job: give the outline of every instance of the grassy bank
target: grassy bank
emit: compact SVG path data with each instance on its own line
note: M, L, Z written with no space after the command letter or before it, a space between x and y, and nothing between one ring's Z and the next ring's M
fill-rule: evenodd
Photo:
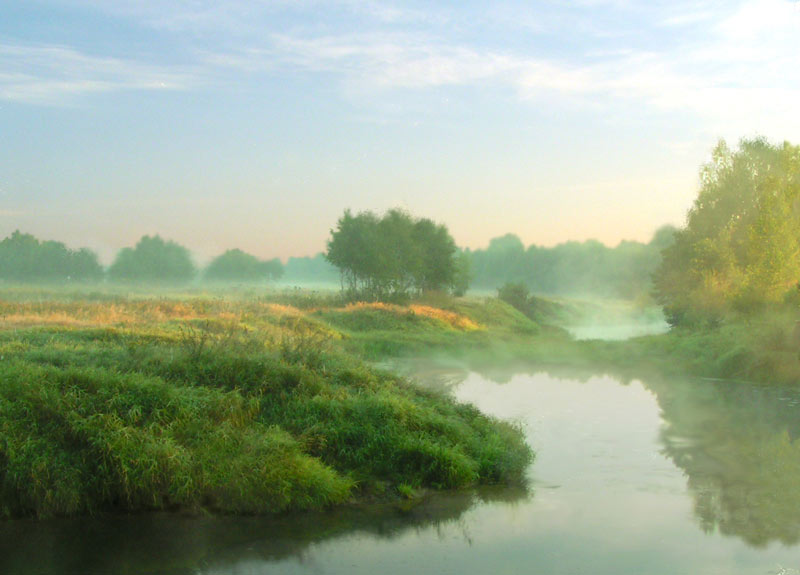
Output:
M117 294L62 298L48 292L27 299L18 291L0 303L0 516L81 514L101 510L206 509L211 511L257 513L322 507L359 498L407 496L422 488L442 489L521 480L532 455L519 430L439 394L424 391L395 376L367 366L356 354L374 355L395 340L391 351L409 352L439 339L444 345L480 345L496 331L518 329L512 309L502 326L487 326L476 317L422 304L418 308L318 307L304 295L300 306L289 305L288 297L268 299L206 297L130 298ZM409 322L405 338L396 338L399 322Z
M800 382L800 342L796 339L794 314L782 313L766 313L757 317L731 317L714 328L696 329L676 329L667 334L634 340L628 344L629 353L646 357L666 370L678 368L683 372L702 377L780 384L796 384Z

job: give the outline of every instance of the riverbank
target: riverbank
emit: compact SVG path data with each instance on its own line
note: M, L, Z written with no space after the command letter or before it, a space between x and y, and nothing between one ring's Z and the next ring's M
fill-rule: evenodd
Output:
M700 377L747 381L768 384L792 385L800 382L800 345L795 334L795 314L782 311L752 317L732 316L715 327L674 329L666 334L632 340L626 348L631 355L644 357L666 371L678 369L685 373Z
M0 515L8 517L88 514L100 510L188 510L192 512L259 513L322 508L347 502L413 499L428 490L461 488L480 484L520 482L533 455L518 428L485 416L438 393L421 389L395 374L373 367L396 359L436 357L477 370L522 364L592 372L602 369L626 379L656 373L783 383L800 382L800 361L794 348L792 322L785 314L756 323L730 322L708 331L676 331L624 341L577 341L555 323L576 322L576 308L543 301L531 318L499 299L431 297L405 305L370 303L344 304L334 292L236 290L175 293L25 289L0 291Z
M456 489L480 484L520 482L533 456L519 429L364 363L360 355L373 357L393 341L399 353L438 343L481 345L496 335L539 331L537 326L509 309L500 324L484 325L479 318L499 315L493 304L467 303L475 312L470 316L424 304L408 307L365 305L330 307L302 295L303 308L286 303L286 298L214 297L205 296L129 297L116 294L69 295L39 292L36 298L24 298L19 291L0 302L0 514L7 517L87 514L102 510L189 510L195 512L263 513L319 508L355 500L412 497L426 489ZM377 322L368 338L360 328L367 322ZM406 337L394 338L402 324Z

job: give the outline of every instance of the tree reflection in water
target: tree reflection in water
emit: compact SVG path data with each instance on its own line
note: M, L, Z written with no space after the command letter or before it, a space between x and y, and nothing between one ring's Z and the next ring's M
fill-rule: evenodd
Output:
M739 537L753 547L762 547L774 541L795 545L800 539L800 401L800 393L796 390L736 382L698 381L681 383L651 381L646 385L655 393L665 421L662 436L664 451L688 477L688 488L694 500L694 511L703 531Z

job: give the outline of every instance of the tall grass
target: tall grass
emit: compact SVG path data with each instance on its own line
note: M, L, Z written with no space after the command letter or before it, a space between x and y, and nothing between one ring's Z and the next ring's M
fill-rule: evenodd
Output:
M261 300L231 301L201 298L184 300L0 302L0 425L0 514L6 516L83 514L100 510L205 509L224 512L255 513L324 507L367 494L405 493L409 487L448 488L521 480L532 455L519 430L441 395L424 391L391 374L371 368L343 348L352 336L328 319L337 312L314 312ZM468 334L469 329L455 324L455 313L412 312L432 332Z

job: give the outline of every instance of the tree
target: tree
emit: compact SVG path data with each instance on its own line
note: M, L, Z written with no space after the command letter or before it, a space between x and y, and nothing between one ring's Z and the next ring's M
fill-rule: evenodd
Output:
M379 237L377 231L378 218L370 212L363 212L354 217L347 209L338 221L336 230L331 230L331 237L327 243L326 260L340 270L342 290L353 296L360 294L373 298L384 276L377 263Z
M429 219L420 219L414 224L413 239L417 253L416 267L414 276L415 284L419 291L434 291L449 288L453 288L456 277L458 259L456 258L457 249L453 239L444 225L438 225Z
M684 323L717 322L728 310L752 311L766 304L778 302L800 279L800 148L791 144L773 145L762 139L741 141L738 150L733 151L723 142L719 143L712 154L712 160L701 169L701 189L688 215L686 227L675 233L675 242L663 251L663 261L654 274L655 295L664 308L668 319L673 325Z
M134 248L123 248L117 255L108 272L109 278L114 281L125 282L184 283L192 280L196 274L196 269L188 249L172 241L166 241L157 235L152 237L146 235L141 238Z
M103 278L103 269L95 253L86 248L71 250L62 243L53 241L41 241L29 234L24 234L17 230L0 242L0 279L29 282L98 281Z
M283 273L283 267L279 259L263 261L252 255L246 253L239 249L231 249L214 259L204 271L204 279L214 281L230 281L253 282L278 279Z
M472 278L472 257L470 251L460 251L455 257L455 267L452 291L453 295L458 296L464 296L468 291Z
M380 218L371 212L362 212L354 217L348 209L338 221L328 242L325 259L340 270L342 288L350 297L377 300L406 298L413 294L428 291L452 289L456 274L456 246L446 227L425 219L415 219L407 213L397 208L389 211Z

